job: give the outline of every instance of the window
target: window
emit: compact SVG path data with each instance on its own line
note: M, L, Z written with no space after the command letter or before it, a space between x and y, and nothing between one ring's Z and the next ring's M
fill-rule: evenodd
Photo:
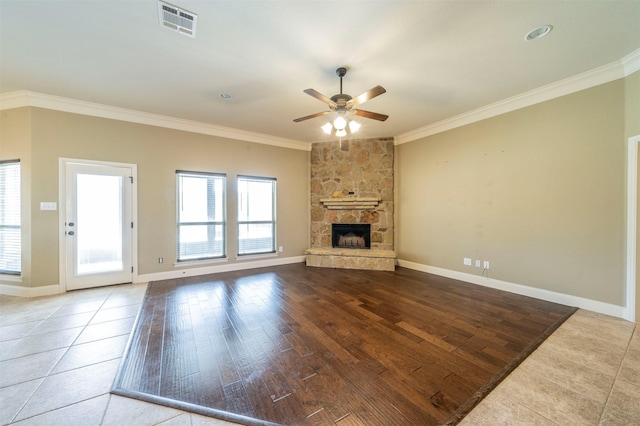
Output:
M189 261L224 257L226 253L225 191L226 179L225 175L219 174L177 171L177 261Z
M20 162L16 160L0 162L0 273L9 274L20 275L21 271L21 221L20 198Z
M275 252L275 196L276 180L271 178L265 178L238 176L238 254L243 255Z

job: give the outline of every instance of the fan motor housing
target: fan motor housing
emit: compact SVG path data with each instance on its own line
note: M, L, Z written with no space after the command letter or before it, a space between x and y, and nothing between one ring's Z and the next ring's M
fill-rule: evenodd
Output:
M350 95L346 94L337 94L333 96L330 99L338 105L338 107L346 107L348 100L349 102L352 98Z

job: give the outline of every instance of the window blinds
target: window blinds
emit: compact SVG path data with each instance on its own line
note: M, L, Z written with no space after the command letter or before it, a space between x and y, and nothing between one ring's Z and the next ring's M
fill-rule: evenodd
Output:
M8 161L0 162L0 273L17 275L21 273L21 220L20 197L20 162L16 160L12 161Z

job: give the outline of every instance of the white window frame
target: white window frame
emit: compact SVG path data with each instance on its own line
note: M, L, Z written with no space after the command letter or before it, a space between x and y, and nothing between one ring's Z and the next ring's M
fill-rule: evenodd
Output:
M176 258L178 263L194 262L215 259L222 259L226 258L227 246L227 239L226 202L226 175L219 173L199 172L176 170L176 177ZM181 180L182 177L197 177L210 179L211 178L222 181L221 190L221 194L214 193L213 196L222 202L221 210L222 209L221 217L211 220L211 219L196 221L182 220L181 215L183 197L182 199ZM181 246L181 229L192 226L214 226L214 235L221 235L215 231L215 228L220 227L222 240L220 252L214 255L207 255L203 252L201 256L195 256L182 253ZM207 245L211 241L207 239ZM208 239L211 236L207 235Z
M22 237L21 214L21 167L20 160L6 160L0 162L0 271L0 275L20 276L22 274L21 251L22 246L21 241ZM17 230L18 234L17 245L15 240L5 241L4 236L6 230ZM17 264L17 268L8 268L9 263ZM11 173L11 179L9 173Z
M277 234L276 219L276 186L277 180L274 178L239 175L237 178L238 217L238 257L245 256L267 254L271 254L276 252L276 238ZM271 183L271 204L270 219L264 220L245 220L248 216L248 209L251 203L250 194L246 194L241 188L242 182L266 182ZM251 225L271 225L271 246L267 249L262 249L251 250L243 247L240 237L246 233L242 231L242 226L246 227Z

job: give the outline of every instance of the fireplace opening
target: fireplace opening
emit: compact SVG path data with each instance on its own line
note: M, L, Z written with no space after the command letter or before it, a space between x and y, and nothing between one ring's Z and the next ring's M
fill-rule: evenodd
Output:
M370 249L371 247L370 241L371 229L371 224L332 224L332 247L335 248L362 249Z

